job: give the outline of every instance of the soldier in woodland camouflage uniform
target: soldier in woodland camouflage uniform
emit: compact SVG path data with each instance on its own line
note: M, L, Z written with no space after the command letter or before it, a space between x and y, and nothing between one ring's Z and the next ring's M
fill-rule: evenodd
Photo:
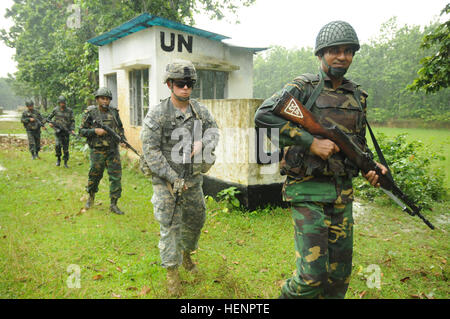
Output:
M74 133L75 126L75 122L72 109L66 106L66 100L64 96L60 96L57 101L59 105L54 108L52 112L46 119L51 120L55 117L54 122L60 125L65 128L70 132ZM61 158L61 147L63 150L64 155L63 158L65 167L68 168L67 164L69 157L69 146L70 134L66 132L55 129L55 151L57 159L56 166L60 166ZM50 126L53 127L53 126L50 122Z
M356 51L360 48L358 39L354 30L348 23L341 21L333 21L324 26L317 35L315 53L320 62L319 75L304 74L291 81L281 90L265 101L255 113L256 127L279 128L278 142L284 156L280 164L280 173L287 176L282 193L284 199L292 204L297 269L293 277L287 280L282 288L281 298L344 298L350 279L352 266L353 230L352 203L353 199L352 178L358 175L359 170L339 149L333 142L320 136L313 136L296 124L276 116L271 112L285 89L315 114L321 124L331 122L344 131L357 145L370 154L365 139L366 93L355 83L344 77ZM370 171L365 177L373 186L379 186L376 171ZM378 164L385 175L386 169L382 165ZM272 134L271 138L276 139Z
M117 206L117 202L121 195L122 188L121 183L122 170L118 143L111 138L106 131L96 126L93 121L97 121L112 128L119 135L124 136L124 130L117 109L109 106L109 104L112 99L112 92L108 89L104 87L98 89L95 95L97 105L92 105L88 107L83 116L81 126L79 130L80 135L87 138L87 142L90 148L90 166L88 182L86 189L89 194L89 198L84 206L87 209L91 208L94 202L95 194L98 190L98 186L106 168L108 172L110 184L110 198L111 200L110 211L120 215L125 214Z
M40 150L40 146L41 124L44 129L46 129L44 125L44 120L39 111L35 110L33 101L26 101L27 110L24 111L22 115L21 120L26 130L28 139L29 147L33 160L40 158L38 154Z
M195 100L189 99L197 77L196 71L191 61L177 60L167 65L164 81L172 92L170 97L161 101L158 105L151 107L145 118L141 136L145 161L152 173L153 195L152 199L154 215L160 224L160 232L161 236L159 246L163 267L167 268L168 290L171 295L179 295L181 291L178 267L181 263L189 271L195 271L196 267L190 256L192 251L196 250L201 231L205 221L205 203L202 188L203 178L201 173L206 173L215 160L213 152L218 142L217 124L206 108ZM185 145L182 149L177 149L177 145ZM203 156L197 161L197 155Z

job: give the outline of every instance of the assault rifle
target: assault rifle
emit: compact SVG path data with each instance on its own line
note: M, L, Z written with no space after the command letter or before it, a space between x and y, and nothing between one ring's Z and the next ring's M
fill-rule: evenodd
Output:
M273 111L277 115L300 125L311 134L324 137L334 142L347 157L350 160L365 174L371 170L375 171L378 176L378 182L385 193L399 205L403 208L401 209L412 216L417 215L429 228L434 229L434 226L420 213L421 207L416 206L415 203L402 192L395 183L390 173L383 175L380 169L367 153L363 152L344 132L331 122L329 127L322 126L311 112L303 106L301 102L299 101L288 92L284 92Z
M60 124L54 121L52 121L48 119L46 119L46 122L52 124L54 129L56 133L65 132L63 133L69 134L73 136L78 140L81 138L76 134L72 133L73 132L67 129L67 128Z
M135 154L141 158L142 156L133 146L129 144L127 140L123 137L122 137L118 134L110 127L109 126L104 124L97 120L94 120L93 123L96 127L104 129L117 143L122 143L126 145L126 147L133 151Z

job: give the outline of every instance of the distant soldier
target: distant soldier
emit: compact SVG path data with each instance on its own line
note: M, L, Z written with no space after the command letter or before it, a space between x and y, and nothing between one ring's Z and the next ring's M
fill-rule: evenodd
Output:
M27 110L24 111L22 115L21 120L26 130L28 139L29 147L33 160L40 159L39 155L40 147L40 142L41 128L46 129L44 125L44 120L39 111L34 109L34 102L30 100L31 101L26 101Z
M122 188L121 183L122 170L118 143L103 129L95 125L95 121L108 126L121 136L124 136L124 129L117 109L109 106L112 99L112 94L110 90L104 86L96 90L95 97L97 105L92 105L88 107L83 116L81 125L79 131L80 135L87 138L87 142L90 148L90 168L89 172L87 190L89 197L85 205L86 210L91 208L94 202L96 192L98 191L98 186L106 168L108 172L110 184L110 201L111 199L110 211L120 215L125 214L117 206L117 202L121 195Z
M163 82L167 85L171 92L171 96L163 100L158 105L151 107L144 120L141 136L145 160L152 173L153 196L151 200L156 220L160 223L160 239L159 246L162 262L162 266L168 270L167 274L168 290L171 296L177 296L181 294L181 288L178 270L179 265L183 265L186 270L195 272L196 266L191 259L191 252L197 249L198 242L205 219L205 203L202 189L203 179L202 173L206 173L214 162L213 151L217 145L219 137L216 123L206 107L190 97L197 78L196 70L191 62L183 60L177 60L167 65ZM202 155L204 150L210 150L211 157L196 161L196 155ZM185 146L181 149L177 149L181 145Z
M63 150L64 154L63 158L64 162L64 167L68 168L67 163L69 159L69 145L70 133L74 134L75 124L74 116L72 109L66 106L66 100L64 96L59 96L57 101L58 105L54 108L52 113L46 118L51 121L54 117L54 122L67 130L68 131L61 130L53 126L53 124L49 124L55 131L55 151L57 159L56 166L60 166L61 160L61 147Z

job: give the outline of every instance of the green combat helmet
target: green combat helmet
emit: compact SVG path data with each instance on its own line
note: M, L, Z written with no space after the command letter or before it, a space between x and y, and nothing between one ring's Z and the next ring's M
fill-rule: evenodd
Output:
M110 90L108 88L104 87L100 87L95 93L95 98L102 96L107 97L111 100L112 100L112 94Z
M58 97L57 102L58 103L66 103L66 101L65 97L61 95L61 96Z
M328 47L339 45L353 45L355 52L359 50L360 46L358 38L356 33L352 26L348 23L343 21L332 21L321 28L316 38L315 53L316 56L321 55L321 50Z
M27 107L32 106L34 106L34 102L30 100L27 100L25 103L25 104Z
M166 83L168 79L186 79L197 80L197 74L194 65L190 61L178 59L166 65L166 70L165 70L163 83Z

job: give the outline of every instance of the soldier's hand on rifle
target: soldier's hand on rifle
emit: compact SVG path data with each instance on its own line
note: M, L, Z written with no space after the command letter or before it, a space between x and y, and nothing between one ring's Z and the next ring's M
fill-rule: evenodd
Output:
M187 190L187 187L185 183L184 179L181 178L177 178L174 183L173 188L174 193L178 193L178 195L181 195L182 191Z
M322 160L326 160L332 155L340 151L339 147L336 144L330 140L326 139L320 139L314 138L310 148L311 153L315 155L320 157Z
M49 126L53 128L55 126L51 123L49 123Z
M75 133L72 129L71 134L75 135Z
M372 186L376 187L380 187L380 185L378 182L377 184L379 176L375 173L377 172L373 170L370 171L366 173L368 174L363 175L368 181ZM377 162L376 161L377 166L381 169L383 175L385 175L387 172L387 168L383 165Z
M30 117L29 121L32 122L36 121L35 120L34 118Z
M197 154L202 151L202 142L200 141L195 141L193 145L193 149L191 155L192 158L195 154Z
M100 135L98 136L102 136L108 133L107 132L107 131L101 128L95 128L95 134Z
M120 146L124 148L126 148L127 147L125 143L120 143Z

